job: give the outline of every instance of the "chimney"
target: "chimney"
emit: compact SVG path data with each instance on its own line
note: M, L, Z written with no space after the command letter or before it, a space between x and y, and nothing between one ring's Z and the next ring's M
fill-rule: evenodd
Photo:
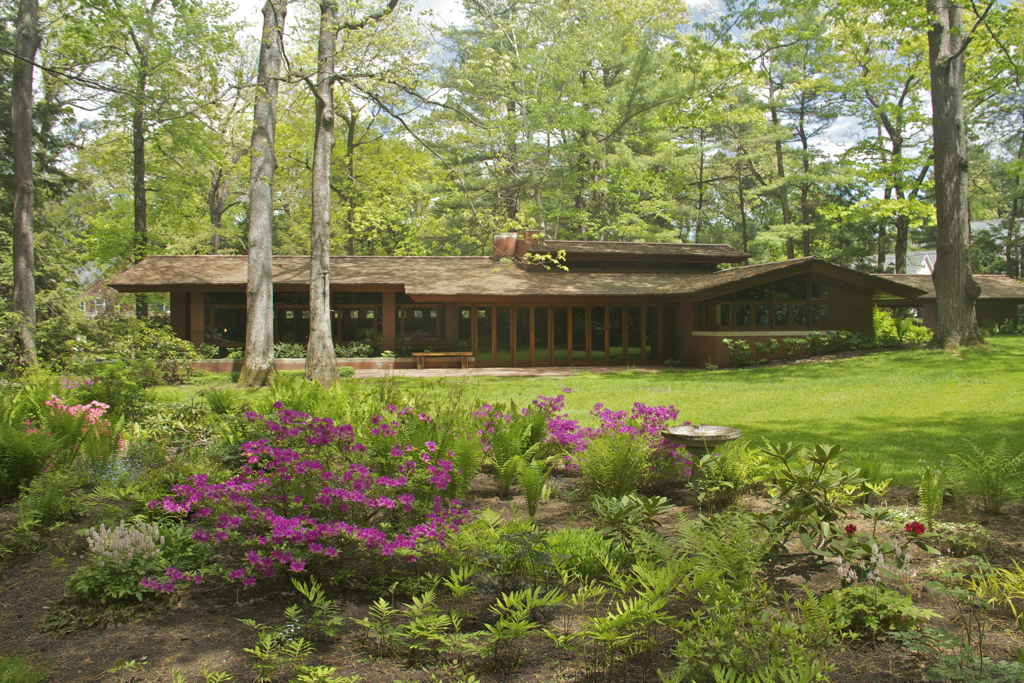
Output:
M534 242L543 242L543 232L538 230L528 230L523 232L523 237L517 240L515 247L515 252L517 256L522 257L531 250Z
M498 233L494 234L492 243L493 245L492 259L499 261L503 258L512 258L516 255L518 234L513 232L511 233Z

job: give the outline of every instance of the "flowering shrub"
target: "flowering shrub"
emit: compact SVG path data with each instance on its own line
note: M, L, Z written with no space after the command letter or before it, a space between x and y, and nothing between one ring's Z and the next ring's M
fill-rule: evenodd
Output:
M375 457L365 445L354 442L352 427L282 408L273 419L248 412L248 420L264 423L271 436L243 445L247 463L233 476L222 482L213 481L206 475L193 475L189 484L174 486L174 496L151 502L150 506L189 519L197 528L192 536L201 543L226 547L218 553L233 553L243 564L229 573L229 578L252 586L259 577L272 578L279 567L292 572L303 571L311 561L341 556L347 548L360 548L385 555L400 553L413 555L421 542L430 539L443 542L447 535L457 530L464 511L459 501L447 498L446 491L452 481L453 462L430 440L421 447L395 442L383 457ZM376 452L401 432L412 411L391 409L392 420L378 414L373 421ZM429 416L420 414L415 419L429 423Z
M564 413L564 395L572 390L563 389L563 393L553 398L541 396L531 404L547 416L547 442L557 445L562 451L566 468L571 472L581 472L581 460L594 440L621 434L627 437L640 437L640 441L651 443L647 457L646 471L640 483L644 488L653 489L664 483L689 474L690 458L684 448L675 445L661 437L661 431L678 418L678 410L672 406L648 406L642 403L634 403L629 411L614 411L599 403L593 406L591 414L598 422L598 427L584 427Z
M108 404L97 401L79 405L66 405L58 395L51 395L44 405L50 410L43 414L41 429L63 442L65 448L54 453L44 466L43 472L53 468L67 468L76 462L96 474L107 469L117 454L125 448L127 442L121 438L118 428L107 419ZM26 421L26 431L31 434L36 430L30 421Z

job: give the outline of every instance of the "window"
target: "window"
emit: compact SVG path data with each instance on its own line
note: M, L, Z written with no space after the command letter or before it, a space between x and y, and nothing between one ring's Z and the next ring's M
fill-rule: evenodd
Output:
M712 330L727 329L739 331L750 331L780 329L808 329L812 327L826 327L828 323L828 287L824 281L806 275L786 278L750 287L697 304L695 319L697 329Z

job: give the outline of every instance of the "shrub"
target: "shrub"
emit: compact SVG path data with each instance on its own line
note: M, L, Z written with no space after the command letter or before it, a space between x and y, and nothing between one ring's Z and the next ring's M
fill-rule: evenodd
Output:
M836 610L839 617L848 624L847 628L851 631L868 634L872 636L893 631L905 631L914 628L937 615L931 611L916 607L910 597L878 586L850 586L837 593Z
M222 553L231 553L245 565L229 573L231 578L252 586L258 577L274 577L277 566L298 573L309 563L342 555L349 549L373 550L383 555L401 554L413 555L424 540L431 539L441 542L459 527L463 511L459 501L446 499L445 494L452 481L453 461L431 441L422 449L399 443L381 460L363 457L368 448L353 441L353 427L281 408L272 419L250 413L248 419L263 422L272 436L244 444L247 464L226 481L218 482L205 475L194 475L189 484L175 487L174 496L150 503L170 514L185 516L196 526L195 539L212 546L226 546Z
M55 452L61 448L60 442L51 436L38 430L28 433L22 428L0 423L0 503L6 503L17 498L20 488L29 484L42 473L45 462Z
M579 458L579 464L585 487L596 495L618 498L635 491L640 485L648 473L653 440L646 434L634 434L626 432L614 432L593 439Z
M65 471L50 471L33 480L23 492L18 504L19 516L22 521L31 521L39 523L44 527L49 527L59 522L68 521L84 513L83 495L78 491L82 481L78 475Z
M364 343L354 341L347 344L335 346L335 355L339 358L368 358L377 354L378 350L374 347Z
M770 535L760 527L754 517L746 513L730 511L709 516L700 515L697 522L686 527L682 530L683 547L691 550L698 563L699 570L712 572L722 577L736 590L742 590L750 586L761 563L768 553L773 541Z
M276 358L306 358L307 348L305 345L292 343L280 342L274 345L274 353Z

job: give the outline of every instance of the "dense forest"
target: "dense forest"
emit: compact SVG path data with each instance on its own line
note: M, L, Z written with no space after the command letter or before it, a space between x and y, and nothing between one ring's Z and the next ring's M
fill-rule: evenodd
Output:
M557 239L717 242L745 249L756 262L811 255L866 270L881 271L889 254L902 273L907 250L936 248L936 226L927 11L916 3L729 0L721 12L697 11L681 0L464 0L465 21L448 26L414 13L410 3L369 0L317 4L307 0L279 6L280 64L269 78L277 88L270 191L273 254L310 253L317 176L328 182L330 249L335 254L486 254L494 231L536 228ZM254 161L253 107L259 99L260 41L230 19L233 7L225 0L52 0L38 6L33 57L18 13L36 0L0 0L0 305L11 311L16 201L12 100L20 64L32 63L34 285L41 322L58 314L87 277L121 270L149 254L247 254ZM970 170L970 220L991 222L971 235L971 270L1019 276L1024 152L1024 1L964 9L964 118Z

